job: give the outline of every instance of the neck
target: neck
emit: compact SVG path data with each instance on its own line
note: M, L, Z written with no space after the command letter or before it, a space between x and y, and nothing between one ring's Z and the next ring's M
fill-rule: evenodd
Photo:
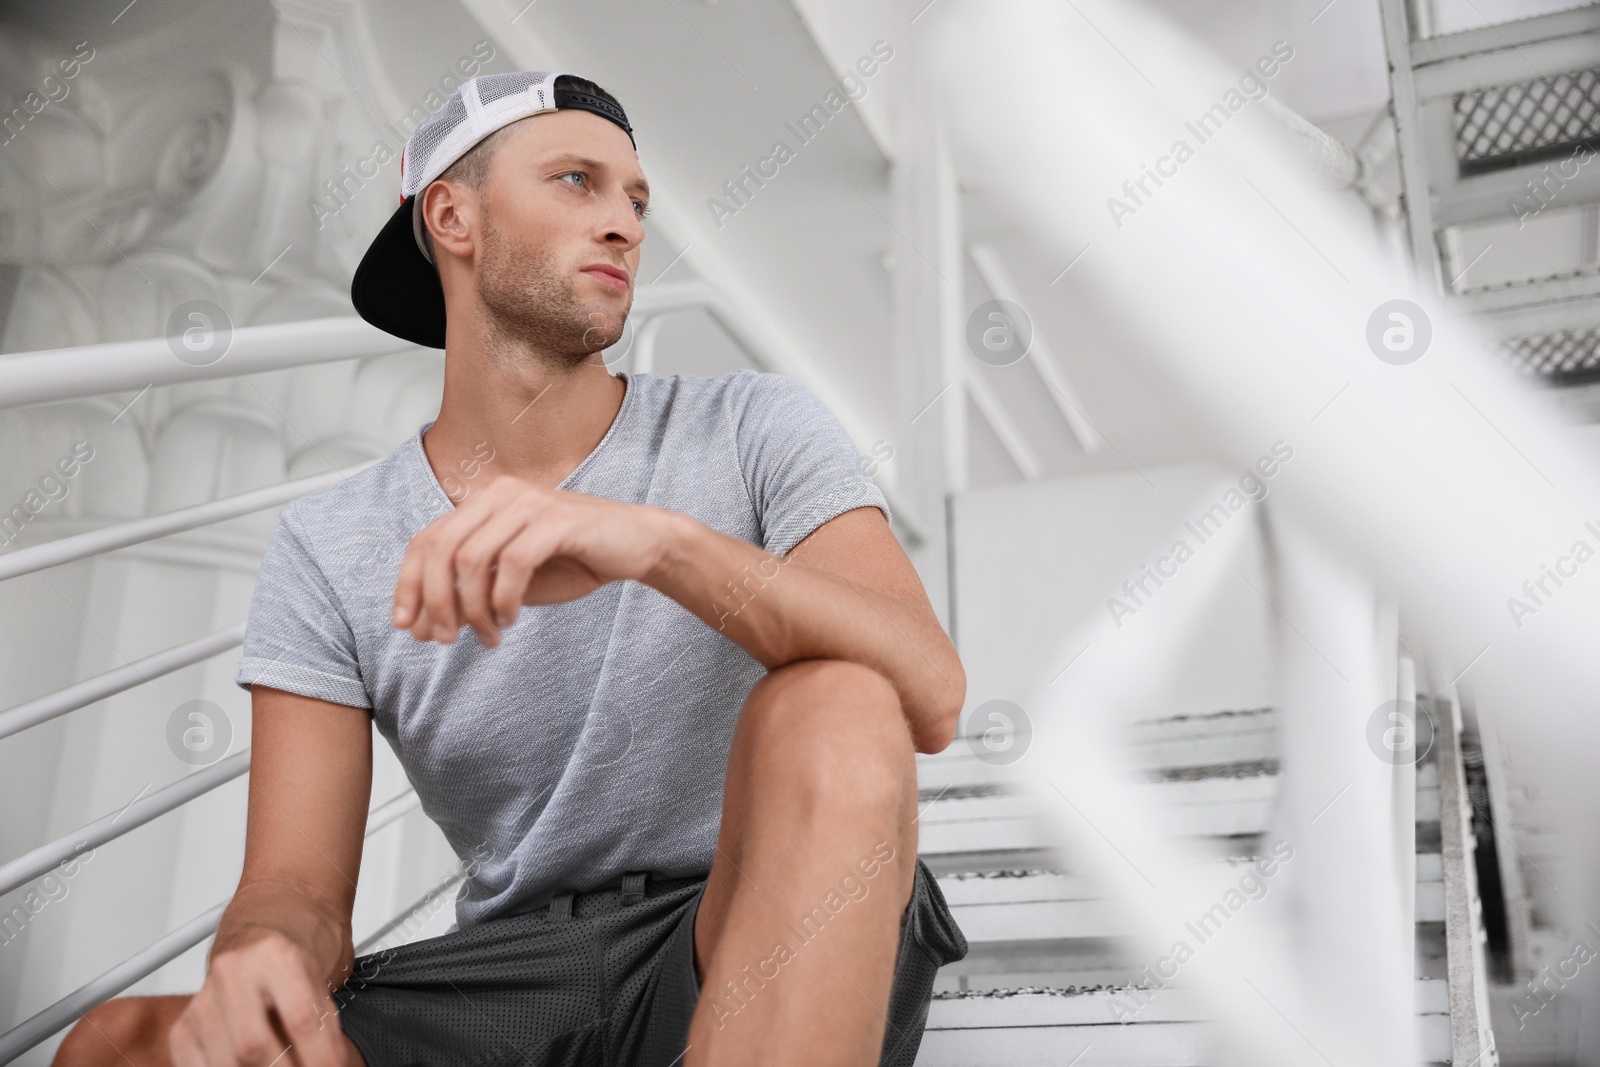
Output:
M622 379L610 373L597 352L573 364L547 354L486 344L483 339L447 335L445 382L439 417L423 437L424 451L441 486L458 504L473 488L506 474L546 487L555 487L593 451L610 427L620 408L626 389Z

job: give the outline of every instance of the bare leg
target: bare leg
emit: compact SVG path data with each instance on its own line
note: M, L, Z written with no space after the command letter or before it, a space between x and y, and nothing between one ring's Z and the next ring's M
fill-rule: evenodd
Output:
M910 898L916 866L917 804L914 752L895 692L883 678L866 667L838 661L804 661L775 670L756 686L745 703L732 743L718 849L697 916L694 947L703 990L691 1027L686 1064L698 1067L727 1064L865 1065L878 1063L899 938L899 920Z
M93 1008L81 1018L60 1045L52 1062L53 1067L124 1067L167 1067L171 1062L167 1045L167 1033L192 998L185 996L147 996L116 998Z
M86 1012L60 1045L52 1062L52 1067L172 1067L167 1037L172 1026L188 1005L191 995L121 997L110 1000ZM365 1067L365 1062L352 1042L344 1038L347 1067ZM288 1065L291 1057L280 1062Z

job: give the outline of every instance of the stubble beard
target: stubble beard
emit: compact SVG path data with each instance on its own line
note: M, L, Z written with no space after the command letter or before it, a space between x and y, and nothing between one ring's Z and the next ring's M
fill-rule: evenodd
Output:
M562 369L573 369L620 338L626 313L613 307L587 305L576 297L572 277L562 277L549 250L524 247L498 228L485 207L482 247L478 273L479 295L487 313L488 351L497 359L524 361L530 357Z

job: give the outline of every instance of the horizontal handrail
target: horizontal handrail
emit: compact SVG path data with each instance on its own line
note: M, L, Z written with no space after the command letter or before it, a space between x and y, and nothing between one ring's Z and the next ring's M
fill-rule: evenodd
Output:
M5 1064L69 1025L89 1010L122 992L202 941L216 930L227 905L226 900L191 920L0 1036L0 1064ZM409 789L370 812L365 836L369 837L419 805L420 801L413 789ZM391 930L418 906L413 904L383 929Z
M357 318L348 316L231 329L224 354L213 363L198 366L177 357L170 338L162 337L9 354L0 360L0 409L95 396L185 382L222 379L292 367L416 351L416 347ZM631 313L641 317L694 306L704 302L710 290L698 280L643 285L636 292Z
M180 509L62 538L39 545L0 555L0 581L106 552L267 509L331 486L371 465L377 460L368 460L344 469L311 476Z
M0 739L211 657L243 643L245 624L238 624L164 650L0 712Z
M226 906L224 901L163 937L0 1036L0 1064L7 1063L72 1023L84 1013L121 992L213 934Z
M228 337L224 354L214 362L199 366L179 358L167 336L11 354L0 360L0 408L23 406L194 381L223 379L289 367L391 354L413 349L412 345L352 316L237 328Z
M158 384L217 379L284 368L405 351L413 347L353 317L236 328L227 355L211 366L196 367L177 358L164 338L10 354L0 360L0 408L101 395ZM761 369L781 373L796 372L794 356L781 336L700 280L687 280L643 285L635 293L631 314L641 322L669 312L702 308ZM913 511L897 492L883 489L909 543L922 543L926 537ZM855 420L844 420L862 434ZM0 579L11 576L0 566Z
M239 752L133 802L120 811L102 817L69 834L47 843L0 867L0 896L11 891L58 866L78 853L114 839L245 773L250 765L250 749Z

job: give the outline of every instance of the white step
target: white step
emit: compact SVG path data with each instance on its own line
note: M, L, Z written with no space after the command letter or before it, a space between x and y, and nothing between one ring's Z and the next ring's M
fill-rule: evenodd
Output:
M1447 981L1443 979L1418 979L1415 984L1415 1008L1417 1015L1420 1062L1425 1063L1449 1063L1452 1053Z
M932 1002L917 1062L920 1067L1196 1067L1207 1062L1208 1026L1196 1012L1193 998L1179 990L1154 991L1141 1009L1129 990L1088 992L1018 992L1007 995L941 996ZM1114 999L1137 1010L1134 1022L1124 1026L1112 1007Z
M1416 854L1416 885L1414 907L1414 922L1442 922L1445 918L1445 897L1442 866L1442 855L1436 851Z
M941 889L970 946L968 958L943 970L917 1063L966 1067L1039 1065L1157 1067L1205 1064L1208 1026L1195 1011L1190 993L1175 989L1138 993L1125 987L1140 965L1130 954L1132 926L1095 878L1067 870L1006 867L1070 867L1046 842L1032 799L1015 791L1007 770L979 760L963 738L943 753L919 758L921 852L938 869ZM1275 715L1268 709L1137 722L1124 731L1126 759L1143 777L1137 786L1171 834L1217 840L1252 837L1266 831L1277 789ZM1192 875L1220 893L1237 882L1247 862L1221 859L1203 864ZM1118 1002L1135 1013L1127 1026L1112 1008Z
M1149 772L1174 772L1187 769L1275 761L1277 756L1275 736L1276 712L1268 708L1250 711L1230 711L1204 716L1175 717L1134 723L1125 728L1123 756L1136 769ZM932 796L941 789L1007 782L1009 776L1006 768L993 766L977 758L968 738L959 736L943 753L919 756L919 778L922 790Z
M1203 716L1174 717L1134 723L1125 730L1124 737L1128 744L1127 756L1135 765L1144 768L1171 768L1238 763L1277 758L1276 713L1272 708L1245 711L1229 711Z
M1047 871L946 874L937 881L958 924L974 948L990 943L1129 936L1134 932L1123 911L1104 898L1104 890L1097 880L1085 876ZM1193 868L1186 877L1203 888L1208 899L1220 898L1227 889L1234 888L1250 866L1244 862L1212 861Z
M1257 775L1249 777L1206 778L1192 781L1166 781L1146 783L1139 786L1160 810L1166 831L1177 836L1204 837L1252 835L1266 832L1276 791L1276 775ZM923 802L919 848L923 855L1047 848L1031 800L1015 794L967 795L952 790L935 800Z

